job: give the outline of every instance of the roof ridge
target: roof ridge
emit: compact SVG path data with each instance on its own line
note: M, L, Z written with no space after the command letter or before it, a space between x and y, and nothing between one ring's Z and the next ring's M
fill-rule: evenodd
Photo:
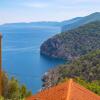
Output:
M37 94L30 97L25 100L36 100L36 98L40 98L42 100L48 100L46 99L51 100L73 100L71 99L78 100L100 100L100 96L99 96L94 93L92 94L90 94L91 91L85 88L81 85L80 85L73 80L74 79L69 79L69 80L56 86L54 86L51 88L44 90L41 92L37 93ZM94 94L96 95L92 95Z
M82 92L86 93L87 92L92 95L94 95L100 97L100 96L91 91L83 86L75 82L74 83L76 88L79 88Z
M66 100L70 100L71 89L73 81L73 79L69 79L68 84L68 90Z

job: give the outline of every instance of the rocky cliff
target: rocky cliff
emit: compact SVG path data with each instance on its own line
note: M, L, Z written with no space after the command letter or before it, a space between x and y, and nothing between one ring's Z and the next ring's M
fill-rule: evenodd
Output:
M80 56L85 54L91 51L93 51L97 49L100 49L100 21L96 22L88 23L90 24L85 24L84 26L80 26L80 27L66 32L59 34L55 36L54 36L46 41L42 44L40 49L42 50L40 51L42 55L44 55L55 58L59 58L72 60L72 59L80 57Z

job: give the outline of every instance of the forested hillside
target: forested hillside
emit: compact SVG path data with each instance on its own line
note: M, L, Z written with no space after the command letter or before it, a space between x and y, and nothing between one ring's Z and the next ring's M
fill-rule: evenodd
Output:
M97 49L100 49L100 21L96 21L98 22L93 22L80 27L76 29L65 32L57 35L49 39L42 44L41 49L41 54L51 57L56 58L68 59L69 60L75 59L81 56L82 55L86 54L91 51L93 51Z
M80 83L87 88L100 95L100 50L95 50L97 51L93 51L88 54L87 54L83 56L82 56L76 60L73 61L69 64L65 64L58 66L57 67L57 68L50 70L45 76L44 74L43 80L43 84L44 82L43 86L46 88L47 88L54 85L59 84L57 83L62 82L67 78L73 78L81 80L81 82Z

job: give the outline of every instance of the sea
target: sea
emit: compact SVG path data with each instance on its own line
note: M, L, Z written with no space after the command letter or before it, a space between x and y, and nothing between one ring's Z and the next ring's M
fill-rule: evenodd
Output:
M33 92L34 93L38 92L42 87L42 83L41 79L46 72L51 69L57 66L57 65L65 63L65 61L59 59L55 59L47 57L45 57L42 55L40 55L40 48L41 44L49 38L60 32L60 27L42 26L44 27L35 26L37 27L8 27L0 28L0 32L2 32L2 66L4 71L8 74L9 78L14 77L19 81L20 85L24 84L25 86L26 84L27 89Z

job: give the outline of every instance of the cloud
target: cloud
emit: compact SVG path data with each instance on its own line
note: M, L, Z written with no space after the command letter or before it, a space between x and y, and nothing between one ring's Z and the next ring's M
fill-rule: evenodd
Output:
M35 2L29 2L31 3L25 3L21 5L24 5L25 7L38 8L46 8L48 5L49 4L38 2L33 3Z
M38 9L39 8L46 8L50 9L48 8L52 9L57 8L61 9L72 8L78 6L76 7L80 6L78 7L85 6L83 7L88 6L90 6L88 7L93 6L98 6L100 4L100 0L74 0L73 2L70 0L49 0L51 1L44 0L40 1L42 0L28 0L30 1L26 1L23 3L21 4L24 5L26 7L34 8Z

